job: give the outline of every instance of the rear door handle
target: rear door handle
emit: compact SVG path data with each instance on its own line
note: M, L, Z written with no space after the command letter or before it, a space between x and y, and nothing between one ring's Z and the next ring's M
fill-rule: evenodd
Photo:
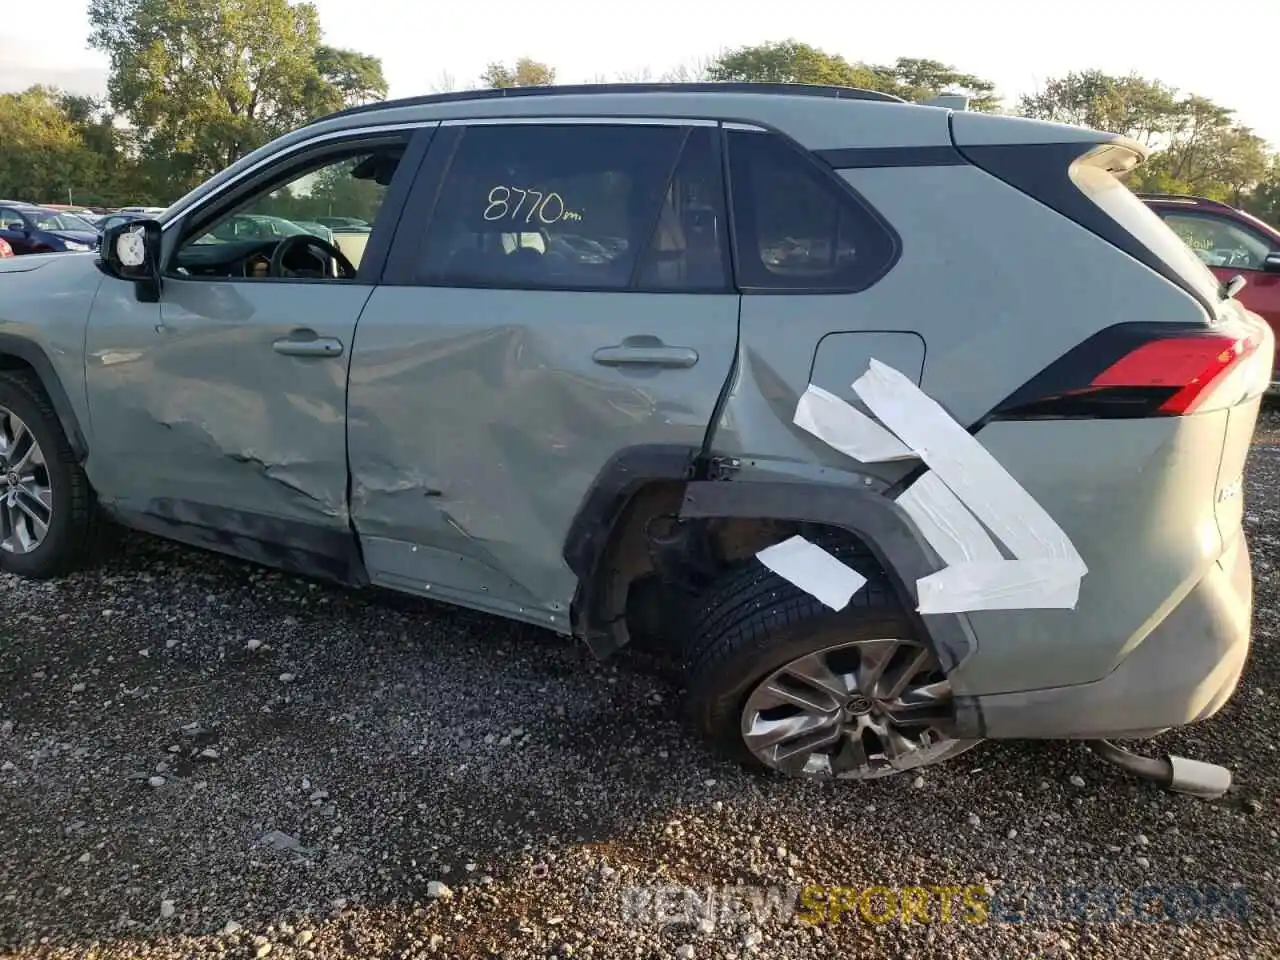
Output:
M292 332L289 337L277 339L272 344L273 350L279 354L300 357L315 357L324 358L341 356L344 350L344 345L339 339L330 337L319 337L314 330L300 329Z
M599 348L591 356L596 363L607 366L653 366L673 368L690 368L697 363L699 356L695 350L687 347L665 346L660 342L626 343L619 345ZM652 338L643 338L647 341Z

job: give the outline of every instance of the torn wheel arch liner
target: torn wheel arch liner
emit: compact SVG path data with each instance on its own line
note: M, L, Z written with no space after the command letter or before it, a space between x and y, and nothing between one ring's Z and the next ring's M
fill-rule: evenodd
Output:
M585 495L568 530L562 552L563 558L578 580L571 606L571 621L574 635L584 639L598 656L604 656L617 646L606 625L600 622L599 605L605 587L602 566L629 505L645 486L660 481L687 481L693 478L701 452L699 448L676 444L634 445L618 451L603 466Z
M943 569L946 565L901 506L876 491L834 484L755 480L751 481L695 481L687 483L681 519L742 518L768 517L772 519L822 524L839 528L860 539L877 559L921 637L933 649L944 672L949 674L976 649L976 635L964 613L918 614L916 582ZM982 736L982 722L976 699L957 695L954 700L956 729L965 737Z

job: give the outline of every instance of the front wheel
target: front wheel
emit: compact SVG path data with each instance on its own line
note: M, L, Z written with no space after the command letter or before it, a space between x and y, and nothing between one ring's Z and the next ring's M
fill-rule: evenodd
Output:
M35 376L24 372L0 373L0 570L32 578L50 578L70 572L81 564L91 547L94 512L90 485L66 438L52 405Z
M952 716L951 688L930 647L919 639L874 560L863 552L846 550L836 554L869 579L843 611L835 612L753 560L714 587L692 633L685 664L691 716L700 733L723 753L751 766L768 768L789 776L866 780L896 774L952 758L981 741L956 739L945 733Z

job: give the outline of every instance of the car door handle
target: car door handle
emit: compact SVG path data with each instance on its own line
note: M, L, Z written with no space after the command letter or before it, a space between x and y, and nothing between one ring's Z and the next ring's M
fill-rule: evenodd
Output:
M288 337L275 340L272 345L274 351L283 355L301 357L336 357L342 355L344 348L342 341L331 337L320 337L312 330L296 330Z
M596 363L607 366L654 366L676 368L688 368L696 364L699 358L698 353L690 347L665 346L660 342L629 343L625 342L620 345L598 348L591 357Z

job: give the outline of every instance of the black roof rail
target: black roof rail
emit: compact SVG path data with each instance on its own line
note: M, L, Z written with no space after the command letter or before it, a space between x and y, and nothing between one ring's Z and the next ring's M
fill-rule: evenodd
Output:
M439 93L399 99L379 101L349 108L317 118L311 124L336 118L396 108L466 101L477 101L521 97L637 93L741 93L810 96L882 102L907 103L902 98L884 92L834 85L767 82L686 82L682 83L622 83L559 85L495 88Z

